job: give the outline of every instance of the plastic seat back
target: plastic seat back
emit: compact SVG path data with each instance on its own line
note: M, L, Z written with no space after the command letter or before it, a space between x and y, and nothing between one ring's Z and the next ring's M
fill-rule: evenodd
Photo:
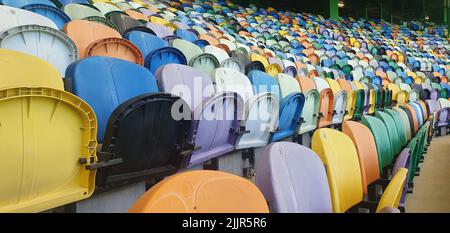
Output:
M360 167L358 159L357 151L351 139L343 133L333 129L323 128L315 131L315 132L312 138L312 150L318 154L322 161L326 169L331 196L333 209L333 212L341 213L346 211L363 200L363 191L361 173Z
M385 125L382 120L375 117L366 115L362 117L361 122L363 124L369 128L375 140L377 149L379 164L380 172L381 176L383 173L383 169L388 166L392 164L394 159L390 141L389 140L389 135Z
M263 146L267 144L270 138L272 132L276 130L278 124L279 106L280 101L278 97L272 93L263 93L255 95L250 80L243 74L237 71L231 70L224 68L217 68L213 79L215 84L216 92L236 92L243 100L245 104L245 112L240 124L245 128L247 132L239 136L236 146L237 149L243 148Z
M153 51L168 46L168 42L162 39L158 38L158 37L147 32L139 31L132 31L128 33L124 36L124 37L138 47L144 58Z
M53 6L51 6L44 4L30 4L32 5L27 5L22 8L26 10L33 12L46 17L48 18L57 25L58 29L62 29L64 25L70 21L71 20L64 12L57 8Z
M194 121L191 131L190 138L200 149L195 152L191 157L190 166L198 164L233 150L236 138L236 134L238 125L237 119L242 113L243 104L241 99L239 99L235 93L221 93L215 94L214 87L210 78L204 73L191 67L175 64L170 64L159 69L156 75L159 86L162 91L175 95L180 96L186 101L193 112L191 114Z
M78 49L78 53L80 58L81 59L88 56L87 51L88 53L88 48L92 43L103 39L112 38L121 38L121 36L118 32L111 28L107 26L94 22L83 20L74 20L64 25L63 31L73 40L76 45Z
M334 98L332 90L329 88L325 88L327 89L323 89L320 93L320 111L319 115L318 128L320 128L328 126L332 124L333 112L334 102Z
M309 132L317 128L318 122L318 118L320 110L320 96L319 92L315 89L312 89L304 93L305 97L305 102L301 116L300 122L301 121L300 127L298 131L298 134L302 134L308 132Z
M352 90L351 91L347 91L347 98L345 110L344 121L347 120L353 119L354 115L355 107L357 98L356 93L356 91Z
M269 209L263 195L255 185L246 179L230 174L217 171L208 171L192 171L180 173L167 178L153 187L142 196L128 211L132 213L268 213Z
M342 132L349 136L352 140L357 150L361 173L363 186L363 190L364 194L367 194L367 186L380 179L380 171L379 166L378 155L375 140L369 128L361 123L353 121L345 121L342 126Z
M72 21L75 20L80 20L85 18L94 16L104 18L104 16L101 12L94 8L87 5L69 3L69 4L64 5L62 9L66 15L67 14L70 17Z
M0 111L9 113L1 116L0 138L1 138L0 150L10 156L2 156L0 168L2 191L0 195L0 212L40 212L87 198L93 193L95 172L87 169L78 161L96 161L96 117L90 106L79 98L65 91L43 87L19 87L0 90Z
M0 89L4 89L14 87L44 87L61 90L64 90L64 84L60 74L56 68L47 62L36 57L23 53L5 49L0 49L0 69L2 73L0 77Z
M343 118L345 114L345 111L347 103L347 93L345 90L341 90L334 95L334 101L333 116L332 123L335 124L340 124L343 122Z
M152 30L147 27L142 23L123 13L119 11L114 11L107 14L108 19L114 24L119 31L121 35L125 35L127 33L133 30L144 30L148 32L153 32Z
M401 121L405 130L405 134L406 134L407 141L410 141L412 137L411 127L410 124L408 116L406 112L402 108L394 107L393 110L397 112L400 115Z
M62 78L68 65L78 59L78 54L76 45L68 36L61 32L52 28L34 25L28 25L8 29L0 34L0 47L25 53L38 57L47 61L58 69Z
M201 48L194 44L188 41L180 39L176 39L171 42L171 46L178 49L179 50L183 53L186 58L186 59L189 65L191 61L191 60L196 57L202 54L203 52Z
M322 162L318 156L308 148L294 143L286 142L278 142L270 145L265 148L256 166L256 184L262 192L269 205L271 212L280 213L328 213L332 212L332 207L329 187L325 170Z
M33 12L8 6L4 6L0 5L0 15L2 16L2 20L0 22L0 32L4 31L8 29L20 26L29 25L36 25L49 27L57 30L58 28L54 22L47 18L43 16Z
M316 89L315 83L313 79L297 76L297 78L296 78L299 83L302 93L306 93L312 89Z
M403 124L403 122L399 113L392 109L386 109L384 112L390 115L394 121L397 130L398 140L399 138L400 147L402 148L406 145L408 140L406 134L405 128Z
M144 94L157 92L158 88L154 77L148 70L136 64L119 59L107 57L89 57L72 64L67 70L65 77L71 79L73 93L80 97L93 107L98 119L98 142L103 142L109 118L114 110L122 103L134 97ZM96 73L91 71L96 69Z
M357 90L356 91L356 95L355 108L354 112L353 119L357 120L361 119L362 115L363 115L365 99L365 91L361 89Z
M400 153L402 147L401 142L399 138L399 136L397 132L396 123L392 117L387 113L381 111L377 111L375 115L378 119L382 120L387 130L389 138L389 141L391 145L392 152L394 157Z

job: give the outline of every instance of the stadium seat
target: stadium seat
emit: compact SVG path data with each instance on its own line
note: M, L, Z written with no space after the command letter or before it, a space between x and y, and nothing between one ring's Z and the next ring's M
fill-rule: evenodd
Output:
M159 86L164 92L180 96L187 102L192 112L188 114L194 122L191 126L189 138L199 149L192 155L189 165L193 166L201 163L234 150L234 147L239 130L239 117L242 116L243 106L243 102L237 94L232 92L225 92L215 93L211 78L206 74L194 68L183 65L173 64L169 64L162 67L157 71L156 75Z
M82 100L71 94L60 89L54 89L46 87L27 87L25 82L22 87L12 87L0 90L0 110L9 114L2 114L2 127L0 127L1 151L10 155L2 157L0 167L2 191L0 195L0 212L40 212L73 202L88 198L94 191L94 179L95 171L85 169L84 160L87 164L96 162L96 117L91 107Z
M70 64L78 59L78 51L74 42L65 34L59 31L49 27L34 25L28 25L26 26L22 26L11 28L0 33L0 48L18 51L32 55L45 60L57 68L60 73L60 76L63 77L66 69Z
M153 187L142 196L129 210L130 213L268 213L269 209L263 195L255 185L246 179L233 175L216 171L208 171L192 171L180 173L167 178Z
M322 162L318 156L308 148L294 143L286 142L278 142L270 145L265 148L256 166L256 184L263 194L268 203L272 213L328 213L332 212L331 198L326 173Z
M190 112L188 105L179 97L168 94L157 93L158 88L152 74L144 68L133 63L118 59L107 57L89 57L72 64L67 70L66 76L72 83L73 93L85 100L94 110L98 119L98 140L102 145L99 157L101 162L96 166L100 168L97 173L96 184L101 189L109 189L144 179L159 178L173 174L180 168L185 167L189 161L192 149L192 145L186 140L191 123L191 119L174 119L172 112L173 106L181 111L186 108ZM98 71L93 74L92 70Z
M57 25L58 29L62 29L64 25L70 21L71 19L61 10L53 6L51 6L44 4L30 4L32 5L27 5L22 8L26 10L33 12L46 17L48 18Z
M68 15L72 21L77 20L81 20L88 17L99 17L104 18L104 16L101 12L94 8L90 7L87 5L78 4L74 3L71 3L64 5L62 9L66 15Z
M2 19L0 22L0 32L4 31L11 28L28 25L33 25L31 24L48 27L55 29L58 29L57 25L54 22L47 18L38 14L34 13L30 11L20 9L12 7L4 6L0 5L0 15L2 15Z
M276 96L280 100L279 107L279 123L277 131L273 133L271 141L278 141L294 135L299 125L300 116L302 112L304 101L304 96L299 91L298 83L294 78L280 74L277 80L262 71L253 71L248 74L248 77L253 87L254 93L258 94L271 93ZM292 81L296 85L292 86Z
M356 149L351 139L343 133L332 129L323 128L316 131L313 136L312 141L312 150L318 154L325 166L329 183L333 209L333 212L345 212L363 202L363 188L360 167ZM405 169L395 175L384 192L375 210L378 211L387 206L397 208L402 193L407 172L407 169ZM373 211L370 207L369 209Z
M278 125L279 105L279 100L277 96L271 93L254 94L250 80L246 76L239 72L233 70L229 70L225 68L217 68L213 81L215 85L216 92L234 92L238 93L245 103L245 111L240 124L245 130L238 138L236 146L236 149L240 149L264 146L269 142L272 133L276 131Z
M106 39L111 38L121 38L121 36L118 32L111 28L107 26L94 22L83 20L73 20L64 26L63 30L75 43L78 49L78 52L80 59L84 58L88 56L88 49L92 43Z
M34 56L6 49L0 49L0 69L2 72L0 79L0 89L5 89L15 87L40 87L60 90L63 91L64 87L63 81L61 75L56 68L47 62Z

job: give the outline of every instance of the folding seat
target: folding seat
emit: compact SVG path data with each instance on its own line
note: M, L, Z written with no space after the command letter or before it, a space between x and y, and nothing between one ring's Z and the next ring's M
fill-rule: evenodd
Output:
M215 69L220 67L220 64L217 58L213 55L208 53L204 53L201 48L194 44L188 41L180 39L176 39L171 42L172 47L176 48L182 52L188 61L188 65L201 70L205 72L212 77L214 74Z
M114 11L107 14L107 18L116 26L122 36L129 32L135 30L145 31L151 33L154 31L150 30L152 29L147 27L142 23L134 19L122 12L121 11Z
M371 116L366 115L361 118L361 123L368 127L372 133L375 139L378 154L379 162L380 173L383 177L387 177L387 171L393 163L394 159L394 152L392 148L388 131L383 121L378 118Z
M118 7L112 3L108 2L97 1L92 3L92 6L99 10L102 14L106 16L107 15L110 13L115 12L121 12L122 14L122 10Z
M405 105L399 107L403 108L407 113L410 121L410 125L411 125L413 130L413 134L416 134L419 129L419 123L418 114L420 113L417 113L415 108L409 104L403 104Z
M150 71L141 66L124 60L107 57L89 57L74 63L67 69L66 76L71 82L73 93L85 100L94 110L98 120L98 142L102 143L101 150L98 154L100 163L87 165L86 169L97 169L96 185L102 190L118 187L122 185L142 180L157 179L175 173L178 169L186 167L194 146L186 140L192 120L181 117L183 112L190 112L188 105L179 97L169 94L157 93L158 89L156 81ZM180 113L172 115L172 109L178 109Z
M391 116L395 123L395 124L400 145L401 149L402 148L407 144L408 140L406 133L406 130L401 117L400 113L392 109L387 109L383 111Z
M249 61L253 62L256 61L262 62L260 63L264 66L264 70L268 65L269 67L269 64L266 58L261 55L260 55L256 53L251 53L249 56Z
M308 148L295 143L285 142L278 142L269 145L264 149L256 167L256 184L263 194L269 205L271 212L276 213L328 213L332 212L332 208L330 192L326 174L323 164L319 157L312 151Z
M237 71L231 70L224 68L217 68L213 80L215 84L216 92L229 91L238 93L244 101L245 105L245 111L240 122L240 126L246 130L239 134L236 144L236 149L241 149L264 146L267 145L272 133L275 132L278 126L279 104L280 103L278 97L272 93L267 92L263 93L255 94L250 81L245 75Z
M304 105L305 100L305 96L300 92L300 88L297 81L292 77L286 74L278 74L275 79L263 72L259 71L252 71L247 75L252 83L255 93L260 94L266 92L270 92L277 96L280 101L279 123L277 132L273 134L271 141L278 141L294 135L301 123L300 119Z
M175 95L180 96L187 102L192 112L190 114L195 122L191 127L189 138L199 149L192 155L189 165L191 166L199 164L213 158L227 153L234 150L236 136L239 131L239 119L243 110L243 101L236 93L228 92L215 93L213 84L211 78L206 74L198 70L188 66L175 64L168 64L159 69L156 74L158 84L162 91Z
M59 9L55 7L44 4L30 4L32 5L27 5L22 8L26 10L33 12L46 17L47 18L48 18L57 25L58 29L62 29L65 24L71 20L64 12Z
M89 197L94 190L94 171L85 170L84 166L77 161L85 160L95 162L97 124L95 114L89 105L77 97L64 91L61 75L52 65L36 57L10 50L0 49L0 69L2 73L0 80L0 108L2 113L2 126L0 130L1 145L0 150L10 156L3 156L0 165L2 178L0 184L4 186L0 196L0 212L39 212L84 199ZM57 161L57 167L47 161Z
M366 83L368 84L365 84L368 88L369 97L369 101L367 113L369 114L373 114L375 113L376 103L378 88L378 87L369 83Z
M5 49L0 49L0 69L2 73L0 77L0 89L5 89L15 87L39 87L59 90L64 91L64 86L61 75L55 67L46 61L34 56L23 53Z
M16 8L21 8L28 5L36 4L40 4L56 7L55 4L48 0L1 0L0 3L0 4Z
M148 17L144 15L144 14L140 12L135 10L136 9L131 9L127 10L124 10L124 12L132 18L136 20L137 20L142 23L146 23L150 21L149 20Z
M400 169L388 185L382 196L380 201L376 207L375 206L363 201L363 184L361 176L361 170L356 149L350 137L343 133L333 129L324 128L316 130L312 139L312 150L318 154L322 161L325 167L329 183L332 202L333 212L342 213L360 206L364 208L369 207L369 210L378 212L385 207L390 207L397 208L400 200L408 170L403 168Z
M65 34L55 29L49 27L34 25L29 25L25 26L20 26L8 29L0 33L0 48L14 50L36 56L47 61L56 67L59 71L62 77L64 74L67 66L78 59L77 47L73 41Z
M332 124L341 124L343 120L344 114L345 116L345 111L347 103L347 93L345 90L341 90L339 83L335 80L333 79L327 78L324 80L326 80L333 92L334 98L334 102L333 115Z
M320 96L319 92L315 88L315 83L313 79L308 78L304 78L297 76L296 80L300 83L301 91L305 97L305 101L302 112L300 120L301 122L300 127L298 130L299 135L309 132L317 128L318 123L318 119L320 108Z
M175 35L173 35L173 30L170 28L169 27L154 23L150 22L146 24L145 27L151 30L154 34L163 39L166 39L171 37Z
M375 115L375 117L383 121L383 123L384 123L388 133L389 139L388 139L390 143L392 151L394 157L399 154L402 148L401 142L398 134L396 126L396 122L394 120L390 115L386 113L381 111L377 111Z
M2 16L2 20L0 22L0 32L4 31L8 29L20 26L28 25L32 25L32 24L36 25L49 27L54 29L58 29L57 25L52 21L48 18L30 11L25 10L12 7L4 6L0 5L0 15Z
M376 193L375 185L379 184L383 186L383 179L381 181L378 156L375 140L369 128L361 123L352 121L347 121L343 123L342 132L351 138L355 146L358 153L358 157L360 164L363 187L363 193L369 197L372 200L376 199ZM409 157L410 150L408 149L403 150L397 159L392 170L393 177L400 168L405 168L410 169ZM404 198L407 192L403 192L403 200L402 204L404 204ZM407 185L405 185L406 191L407 189Z
M254 184L247 180L238 176L222 172L205 170L201 171L190 171L181 173L168 177L147 191L129 210L130 213L268 213L269 209L262 193Z
M418 121L418 126L419 128L423 125L426 120L424 111L423 110L421 105L417 102L409 102L408 104L413 108L416 114L416 118Z
M160 49L168 46L168 42L159 38L159 37L149 33L141 31L132 31L128 33L124 35L124 37L138 47L144 58L145 58L152 52L158 49Z
M63 30L74 42L78 48L78 52L80 59L88 56L88 48L93 48L91 45L95 42L103 41L106 39L110 39L115 38L120 39L121 35L113 29L107 26L98 23L82 20L73 20L64 26Z
M318 124L317 128L327 127L328 126L332 124L333 113L334 103L334 96L332 91L329 87L326 81L322 78L314 78L315 83L318 91L319 91L320 95L320 108Z
M355 109L356 104L357 96L356 97L357 92L353 90L349 91L347 91L347 100L345 109L345 113L343 121L353 119L354 115Z
M174 31L174 34L180 38L188 41L193 42L197 40L198 39L196 34L190 31L181 29L178 29Z
M105 17L101 12L96 9L91 7L88 5L76 4L70 3L65 5L64 5L62 9L63 10L65 14L69 16L71 20L80 20L85 18L94 16L103 18Z

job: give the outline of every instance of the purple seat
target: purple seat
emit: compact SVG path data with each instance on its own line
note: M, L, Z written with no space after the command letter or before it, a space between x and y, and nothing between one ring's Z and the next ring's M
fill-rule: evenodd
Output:
M191 141L199 148L192 156L189 166L196 165L234 150L234 145L236 141L238 126L238 116L242 113L243 105L243 101L236 93L228 92L215 93L212 81L208 75L197 69L188 66L176 64L168 64L158 69L156 76L158 82L158 86L165 92L179 96L188 103L193 112L189 113L193 120L190 137Z
M438 118L437 126L440 127L447 126L449 121L449 114L450 108L444 108L440 110L439 110L437 118Z
M438 90L434 89L432 89L430 93L430 99L433 100L437 100L439 98L439 94Z
M364 114L365 116L368 112L370 107L370 90L368 89L366 90L364 90L365 97L364 102L363 116Z
M278 58L268 57L268 60L269 64L276 64L280 65L281 68L284 69L284 65L281 60L277 59Z
M414 169L410 167L410 149L408 148L404 148L397 158L395 163L393 167L391 179L392 179L400 168L407 168L409 173L410 172L414 171ZM405 182L405 184L402 192L402 196L400 201L399 206L404 207L405 202L408 189L408 182ZM409 176L410 175L406 176L409 177Z
M169 28L155 23L149 22L146 26L152 30L156 35L157 36L162 39L167 38L165 37L173 36L173 33Z
M310 149L295 143L287 142L276 142L266 147L263 152L256 166L256 184L262 192L269 204L271 212L284 213L332 213L331 199L327 177L324 166L319 157Z

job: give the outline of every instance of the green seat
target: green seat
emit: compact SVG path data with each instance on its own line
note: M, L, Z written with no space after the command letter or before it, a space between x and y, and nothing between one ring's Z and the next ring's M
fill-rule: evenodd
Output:
M413 182L415 176L415 172L419 159L418 160L419 154L418 156L419 152L418 146L419 148L418 140L416 137L412 139L411 139L407 146L410 150L410 169L411 169L409 173L408 182L411 183Z
M384 105L385 109L386 107L388 108L392 106L392 90L385 90L384 93Z
M376 105L376 110L382 110L384 106L384 101L383 103L384 95L384 90L382 88L378 88L376 91L375 99Z
M397 107L394 107L393 110L399 114L402 121L403 126L405 130L406 140L407 141L411 140L412 136L411 135L411 128L408 116L406 112L402 109Z
M395 122L396 127L399 140L401 147L403 148L407 143L406 131L405 130L402 119L399 113L391 109L387 109L383 112L385 112L391 116Z
M388 132L384 123L379 119L372 116L366 115L362 117L361 122L370 129L374 137L376 144L378 155L379 160L380 174L383 175L383 169L386 168L392 164L394 160L390 142L389 141L389 137Z
M401 149L400 143L396 127L395 122L392 117L388 114L384 112L380 111L377 111L375 115L378 119L382 120L385 125L387 129L390 145L391 143L392 154L394 158L400 153Z

